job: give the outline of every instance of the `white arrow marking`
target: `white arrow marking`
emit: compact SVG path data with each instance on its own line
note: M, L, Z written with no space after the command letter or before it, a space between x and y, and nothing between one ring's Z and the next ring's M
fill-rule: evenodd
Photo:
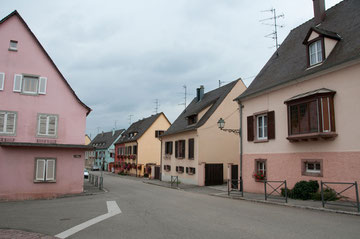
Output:
M69 229L54 236L63 239L68 237L80 231L97 223L107 219L111 217L121 213L121 211L116 202L117 201L106 201L107 205L108 213L101 215L95 218L89 220L76 226Z

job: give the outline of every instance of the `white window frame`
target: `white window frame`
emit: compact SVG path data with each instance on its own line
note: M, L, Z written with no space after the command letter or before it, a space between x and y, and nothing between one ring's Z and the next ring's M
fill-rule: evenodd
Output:
M0 111L0 114L4 114L4 122L3 129L0 129L0 135L13 136L17 135L16 134L17 122L17 112L11 111ZM7 127L8 115L10 114L14 114L14 127L13 132L7 132Z
M9 50L13 51L17 51L18 49L17 50L18 41L14 40L10 40L9 45ZM13 42L15 45L14 47L12 44Z
M50 137L55 138L57 137L58 127L58 115L54 114L38 114L37 127L37 136L40 137ZM47 119L46 124L46 133L44 134L40 133L40 118L43 117L44 115ZM55 117L55 130L54 134L49 134L49 129L50 117Z
M317 40L309 45L309 65L312 66L322 62L323 61L323 57L322 40ZM315 55L314 62L312 62L312 55ZM313 48L314 52L312 54L312 50Z
M13 91L16 92L23 94L30 95L46 95L47 82L47 78L42 76L26 74L15 74L14 76L14 80ZM35 85L36 85L36 89L35 91L31 91L25 90L25 81L30 79L31 78L35 80L36 80Z
M268 138L267 131L268 123L267 114L256 115L256 126L257 124L256 131L256 135L258 140L267 140ZM259 125L259 121L260 117L262 120L262 125ZM265 123L265 117L266 119L266 126ZM262 133L262 136L260 136L260 133Z
M256 167L257 173L263 173L261 174L266 175L266 162L264 161L256 161L256 165L257 163Z
M25 94L37 95L39 91L39 77L34 76L30 76L24 75L22 77L22 87L21 92ZM36 87L36 91L28 91L24 89L26 84L26 79L33 79L37 82L35 82Z
M35 158L35 169L34 182L56 182L56 172L57 162L56 158ZM38 166L40 161L43 161L44 163L42 177L37 177L38 173ZM54 171L52 173L53 177L51 178L48 177L49 165L49 161L53 161L54 166L52 170Z
M305 165L305 171L308 173L321 173L321 164L318 162L306 162ZM314 165L314 169L310 169L308 168L309 164L313 164ZM318 171L316 168L316 164L319 164L320 165L320 169Z

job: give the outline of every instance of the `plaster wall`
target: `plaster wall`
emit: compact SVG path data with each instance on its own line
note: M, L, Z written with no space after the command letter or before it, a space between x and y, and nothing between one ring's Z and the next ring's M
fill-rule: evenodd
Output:
M325 54L325 58L327 58L338 42L337 40L331 39L326 37L324 38Z
M242 102L244 104L243 115L244 154L280 153L309 152L359 152L360 146L360 127L357 120L360 116L360 107L355 107L356 103L359 102L359 95L360 83L359 79L360 71L360 65L358 64L337 71L289 86L283 88ZM290 142L285 138L288 136L287 107L284 101L296 95L320 88L326 88L337 91L334 97L334 104L336 131L338 135L334 140L326 141L321 140L317 141L299 142ZM247 126L246 122L247 116L253 115L256 112L275 110L275 139L262 143L256 143L247 141Z
M0 149L0 182L0 199L18 200L42 198L52 198L60 195L81 193L83 190L83 184L84 154L85 150L77 149L49 148L44 148L6 147L1 146ZM35 158L56 158L56 183L34 183L35 167ZM81 155L81 158L75 158L74 155Z
M1 54L0 61L0 71L5 73L4 91L0 91L0 110L13 111L17 111L16 133L15 142L36 142L38 137L36 137L37 131L37 119L38 113L55 114L59 115L56 142L60 144L84 144L84 139L86 123L86 117L87 109L79 103L56 69L17 16L13 16L1 24L0 31L0 50ZM23 73L47 77L46 95L29 95L13 92L14 75ZM18 41L18 51L8 51L10 39Z
M195 130L181 133L162 137L162 169L161 168L162 176L163 181L170 181L171 176L178 176L180 181L184 183L198 185L199 181L198 162L199 164L199 142L197 132ZM175 158L175 141L179 140L185 140L185 158L181 159ZM188 156L189 148L188 140L192 138L194 139L194 159L189 159ZM165 156L165 142L173 142L173 150L171 155ZM186 167L191 167L195 168L195 175L190 175L186 173ZM184 173L180 173L176 172L176 166L184 166ZM171 171L164 171L164 165L171 165Z
M217 123L220 118L225 119L225 128L232 129L239 129L240 126L238 104L232 100L242 93L247 88L240 79L220 105L203 126L198 129L199 153L199 163L212 163L223 164L223 173L224 181L226 181L228 176L227 165L229 163L239 164L239 135L233 133L222 131L218 128Z

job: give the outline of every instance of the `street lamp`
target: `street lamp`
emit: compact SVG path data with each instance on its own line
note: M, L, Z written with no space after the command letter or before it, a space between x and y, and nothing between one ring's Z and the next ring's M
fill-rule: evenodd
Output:
M224 129L225 124L225 120L221 118L220 118L217 123L218 126L220 130L233 133L238 134L240 134L240 130L238 129Z

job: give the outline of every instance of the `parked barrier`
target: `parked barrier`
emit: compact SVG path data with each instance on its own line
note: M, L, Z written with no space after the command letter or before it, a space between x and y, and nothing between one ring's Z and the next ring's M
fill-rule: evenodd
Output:
M359 195L357 182L352 183L340 182L325 182L321 181L321 189L322 207L323 205L324 209L326 204L339 206L350 207L356 208L358 212L360 212ZM336 194L337 197L341 199L343 203L342 204L329 202L330 201L325 200L324 195L324 193L326 189L328 189L333 190ZM354 187L355 191L355 194L356 202L355 202L348 200L343 200L348 197L346 197L342 194L350 189ZM350 185L338 193L338 191L328 185Z
M98 186L98 176L95 176L95 184L94 184L97 188Z
M172 185L176 183L177 188L179 184L178 177L179 176L171 176L171 187L174 186Z
M241 197L243 197L243 182L240 178L240 180L236 179L232 179L231 181L230 178L227 182L228 190L228 196L230 196L231 192L239 192Z
M265 200L272 199L284 199L286 204L288 201L287 188L287 184L286 180L282 181L270 181L264 180L264 188ZM281 193L281 186L285 185L285 195L284 197ZM268 186L273 190L269 193L267 193L267 186ZM279 184L277 187L273 184ZM277 192L278 196L274 196ZM278 191L280 188L280 192Z

